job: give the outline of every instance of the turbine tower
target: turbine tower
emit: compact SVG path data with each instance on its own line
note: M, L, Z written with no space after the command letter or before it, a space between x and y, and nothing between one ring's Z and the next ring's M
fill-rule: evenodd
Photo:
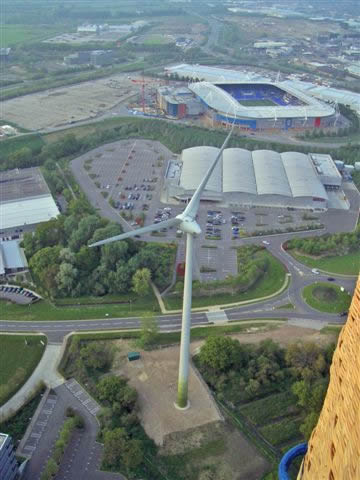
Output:
M193 246L194 238L201 233L201 229L196 220L197 213L199 208L201 196L207 184L209 179L220 159L233 131L234 124L226 138L216 158L206 173L203 179L193 195L189 203L183 212L174 218L155 224L121 234L89 245L89 247L95 247L120 240L159 230L165 227L175 226L186 234L186 256L184 284L181 338L177 400L176 407L180 409L185 409L189 407L188 396L189 354L190 337L192 294L192 278Z

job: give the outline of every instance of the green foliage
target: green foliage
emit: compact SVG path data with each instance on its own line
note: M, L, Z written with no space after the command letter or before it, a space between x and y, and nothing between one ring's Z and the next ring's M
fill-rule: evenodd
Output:
M110 367L112 360L112 351L109 347L106 342L91 342L86 344L80 348L80 357L87 368L91 369L100 370L104 370Z
M354 232L345 233L327 234L315 237L294 238L286 242L287 249L294 249L298 252L309 255L320 255L328 257L345 255L352 252L358 252L360 248L360 224Z
M167 285L170 280L171 268L176 252L176 246L157 245L129 242L117 242L94 249L89 249L87 245L122 232L120 225L109 222L94 214L85 198L81 197L70 202L66 214L38 226L34 234L25 234L23 243L32 273L39 287L52 298L75 297L86 295L102 296L108 294L128 293L133 285L132 279L135 279L135 290L139 297L146 297L149 292L149 277L153 276L155 283L161 288Z
M33 395L21 409L17 411L15 415L5 421L0 423L0 431L9 435L10 435L15 443L19 442L24 435L31 419L33 416L41 400L43 394L45 390L45 386L41 383L36 390Z
M214 336L207 339L204 346L201 349L199 356L199 360L201 364L218 372L225 371L229 369L235 362L239 361L238 356L242 354L239 348L240 345L238 341L234 340L230 337L220 336Z
M141 329L139 337L136 343L141 348L148 348L156 344L159 337L159 329L157 321L154 315L150 312L143 315L141 319Z
M150 289L151 273L149 269L148 268L144 268L136 271L132 278L132 283L133 287L132 288L135 293L140 296L143 296L148 294Z
M97 394L99 399L107 405L114 407L114 404L118 410L130 412L134 409L137 399L137 393L135 389L127 385L127 380L125 377L107 376L101 380L97 385Z
M142 445L139 440L130 438L125 429L121 428L117 428L113 430L105 432L104 437L104 456L103 461L106 466L114 468L124 465L127 471L134 469L143 461L143 455Z
M331 283L321 282L317 282L317 283L306 286L302 292L304 300L313 308L322 312L339 313L348 310L351 302L351 295L346 291L342 291L340 287Z
M301 420L297 420L289 422L289 418L281 421L267 425L261 428L260 431L262 434L272 445L277 446L281 445L292 439L301 438L301 435L299 429L301 424Z

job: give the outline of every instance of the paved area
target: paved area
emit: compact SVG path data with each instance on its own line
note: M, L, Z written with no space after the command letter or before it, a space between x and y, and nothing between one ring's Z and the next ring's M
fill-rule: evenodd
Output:
M42 380L49 387L53 388L63 383L63 379L57 371L57 366L60 356L62 348L61 344L48 344L38 365L26 382L14 396L0 408L0 417L1 421L20 409Z
M27 457L31 457L33 453L37 448L40 442L43 435L46 431L49 421L50 417L53 413L57 402L57 395L52 393L48 395L45 402L41 406L38 413L36 412L37 416L36 420L32 426L31 430L26 440L20 449L17 453Z
M166 194L164 179L168 161L177 157L160 143L141 139L129 139L101 146L73 160L71 166L76 179L94 207L98 209L101 215L122 225L125 232L138 227L135 220L145 215L145 225L151 224L169 208L171 218L184 210L184 204L178 204ZM259 243L266 238L271 242L273 237L267 237L265 232L271 230L283 230L282 242L294 234L285 232L287 228L304 228L314 222L324 224L324 229L309 232L295 233L299 236L314 235L338 231L351 231L356 225L360 202L359 193L351 182L343 182L344 193L350 205L350 210L330 209L326 212L293 211L285 208L255 207L234 207L201 203L197 220L203 232L195 241L194 270L194 277L204 282L224 278L229 275L237 275L236 247L244 244L243 233L251 236L255 232L261 232L262 236L249 239ZM180 251L179 261L183 261L185 253L184 236L177 237L176 228L171 228L158 234L142 235L143 240L157 242L177 242ZM215 214L221 216L221 222L213 225L209 222ZM232 220L234 216L238 219L235 226L240 231L234 234ZM130 218L126 222L119 214L124 213ZM208 232L212 230L217 235L217 239ZM109 204L111 198L115 209Z
M23 480L39 480L47 462L51 455L60 430L66 418L65 414L67 407L71 407L81 415L84 420L85 426L83 430L77 430L73 436L69 445L65 452L56 480L103 480L110 479L125 480L121 474L113 474L99 471L103 449L102 445L96 442L99 425L95 416L89 411L81 400L77 397L64 384L55 388L42 406L38 417L32 428L22 451L30 458Z
M69 379L65 384L66 388L76 397L89 412L91 415L96 416L99 411L101 407L98 404L86 391L75 379Z

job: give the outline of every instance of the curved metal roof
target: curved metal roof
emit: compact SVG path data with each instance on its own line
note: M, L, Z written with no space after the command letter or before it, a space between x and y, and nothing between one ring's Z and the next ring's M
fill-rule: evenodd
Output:
M291 189L293 197L301 197L312 196L327 199L328 197L323 185L318 178L311 161L307 155L297 152L286 152L281 154L282 160Z
M226 92L213 83L205 82L200 82L191 84L187 87L192 91L209 107L221 113L231 117L236 116L256 119L277 118L319 117L327 117L335 114L335 110L332 106L325 104L302 92L300 92L290 86L286 86L267 81L268 82L245 82L226 82L227 84L232 83L238 85L242 83L256 83L276 86L296 96L307 104L304 106L256 106L246 107L233 98L230 94ZM222 84L218 81L218 85Z
M258 150L252 152L255 175L257 184L257 193L260 195L275 195L292 196L291 190L283 163L280 154L276 152L268 150Z
M286 197L316 197L328 200L326 191L314 168L310 158L304 154L296 152L287 152L280 154L274 151L266 150L259 150L251 152L245 149L237 148L229 148L224 150L222 160L217 166L205 190L220 193L245 193L255 195L278 195ZM186 190L195 190L198 186L220 149L213 147L204 146L185 149L182 153L182 172L180 178L180 186Z
M223 155L223 193L236 192L243 192L257 195L257 187L254 168L253 164L252 153L246 149L234 148L229 148L224 150Z
M202 146L200 147L194 147L183 150L181 157L183 164L180 179L180 185L186 190L195 190L199 184L219 152L219 148L208 146ZM222 163L220 160L209 180L206 189L209 191L222 192Z

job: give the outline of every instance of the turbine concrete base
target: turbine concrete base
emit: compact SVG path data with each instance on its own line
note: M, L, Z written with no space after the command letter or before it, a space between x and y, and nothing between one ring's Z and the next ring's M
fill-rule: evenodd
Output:
M187 401L187 405L185 407L181 407L175 402L174 401L174 405L177 410L184 411L189 409L191 405L190 402L191 401Z

